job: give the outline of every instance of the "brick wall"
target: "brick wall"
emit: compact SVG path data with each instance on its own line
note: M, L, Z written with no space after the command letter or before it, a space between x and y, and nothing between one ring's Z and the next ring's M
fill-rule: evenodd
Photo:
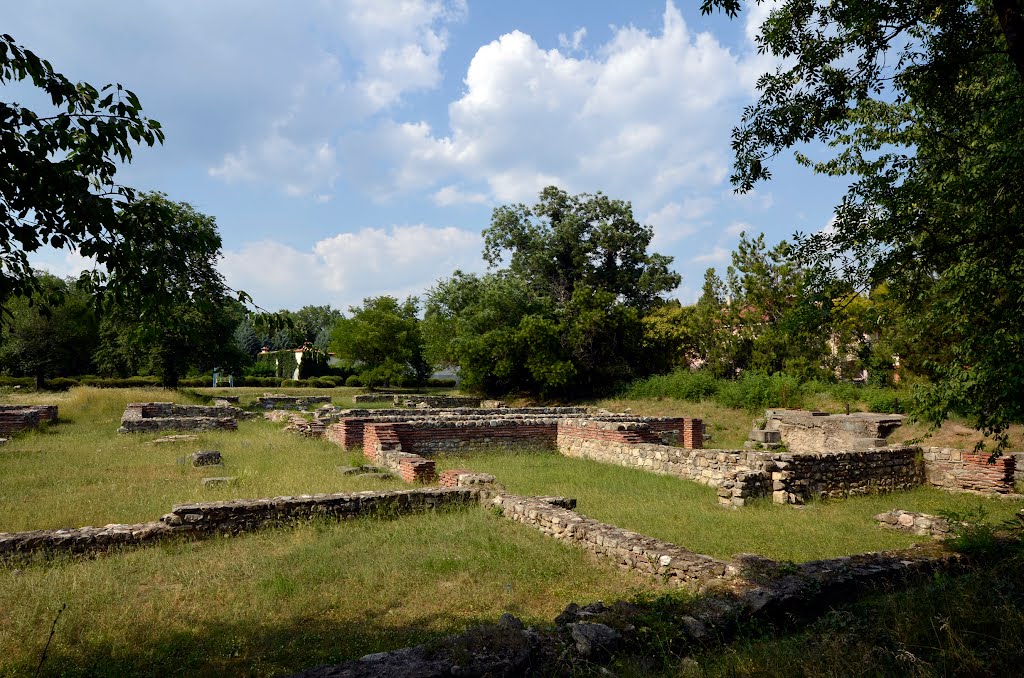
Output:
M1016 465L1015 455L1004 455L989 463L990 455L986 453L978 454L957 449L934 447L922 447L922 451L926 470L927 481L934 486L946 489L991 494L1009 494L1014 492Z
M37 428L43 421L56 421L58 414L58 409L56 405L1 405L0 410L0 435L9 435L16 432Z

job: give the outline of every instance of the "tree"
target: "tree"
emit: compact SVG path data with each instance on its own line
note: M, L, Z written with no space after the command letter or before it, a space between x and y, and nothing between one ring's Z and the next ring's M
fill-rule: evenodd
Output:
M98 288L110 283L120 287L140 289L153 281L136 276L139 265L133 244L141 234L133 230L134 223L120 218L118 211L134 200L134 191L115 182L116 163L131 161L134 144L155 145L165 138L158 122L144 117L137 95L117 84L97 89L86 83L73 84L32 52L16 44L11 36L3 34L0 38L0 84L27 80L47 94L54 108L41 114L16 103L0 102L0 147L4 161L0 163L0 308L6 308L12 296L27 296L39 289L39 280L29 265L27 255L45 245L66 249L77 249L83 256L92 257L109 272L111 279L98 275L92 281Z
M90 372L92 354L98 344L98 324L90 296L73 281L65 280L38 271L34 273L37 283L37 292L31 297L16 297L8 305L9 323L0 342L0 367L9 374L35 377L37 389L43 388L45 378L85 374ZM63 302L50 308L45 300L56 297Z
M946 355L923 366L933 382L923 393L917 412L936 424L958 411L1004 446L1006 426L1024 418L1024 331L1024 236L1021 218L1024 208L1024 69L1020 0L967 3L948 0L859 0L837 4L787 0L773 10L758 39L760 48L783 59L777 70L759 79L760 101L747 109L732 136L736 159L733 181L743 191L770 177L769 163L778 153L806 142L821 141L835 148L835 156L816 162L799 153L797 158L818 172L852 177L831 229L796 239L800 256L814 266L815 286L823 292L842 279L855 291L867 291L887 282L889 293L908 314L907 330L923 338L942 338ZM704 11L719 7L734 15L739 9L737 0L705 0Z
M662 295L679 285L680 277L668 268L672 258L647 251L653 231L635 221L629 203L599 194L571 196L556 187L547 187L535 206L513 205L496 208L485 236L484 257L493 271L482 277L458 273L429 291L424 321L430 357L437 362L459 365L463 385L489 393L519 391L539 395L585 395L610 391L618 384L652 370L651 342L645 343L643 317L664 303Z
M176 387L179 377L192 368L204 371L217 367L236 369L243 360L234 338L234 332L245 313L245 308L231 297L216 264L220 257L221 243L214 218L199 212L187 203L173 202L161 193L148 193L124 208L118 216L125 229L138 237L123 246L137 267L129 276L150 281L139 290L124 286L116 273L111 276L112 288L105 297L101 347L97 352L97 362L104 371L132 374L147 371L160 375L165 387Z
M430 375L431 367L424 357L423 340L420 331L418 313L418 300L413 296L400 303L394 296L380 296L364 299L363 305L350 307L350 316L335 322L330 346L339 358L349 361L359 372L363 382L369 385L399 385L422 382Z

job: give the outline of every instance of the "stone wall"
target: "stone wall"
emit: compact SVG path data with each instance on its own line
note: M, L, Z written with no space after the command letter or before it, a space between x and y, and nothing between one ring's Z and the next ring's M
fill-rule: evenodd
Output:
M18 432L36 428L43 422L52 422L58 419L58 407L54 405L0 405L0 435L8 435Z
M105 526L9 533L0 533L0 561L21 559L35 555L82 554L124 547L143 545L174 537L198 538L218 533L236 534L266 527L319 518L348 519L360 516L394 516L449 507L474 506L478 500L478 491L471 488L458 487L336 494L322 494L175 505L170 513L153 522L137 524L114 524Z
M989 463L990 455L986 453L978 454L972 452L948 448L932 447L922 447L922 451L926 469L927 481L934 486L955 491L964 491L988 494L1014 494L1016 459L1015 455L1004 455Z
M774 503L801 504L810 499L825 499L908 490L923 484L925 480L925 470L919 447L891 447L876 451L856 451L809 454L772 454L768 469L771 473Z
M331 404L331 396L292 396L277 394L267 394L263 396L258 397L254 405L260 408L270 410L284 409L291 410L306 410L313 409L314 406L327 404Z
M884 447L888 436L902 424L904 416L891 414L855 413L849 415L779 409L768 409L766 413L766 430L779 432L783 441L791 452L811 453L856 450Z
M371 393L369 394L361 394L353 396L353 402L357 403L376 402L391 402L396 406L417 407L424 403L426 407L435 408L479 407L482 398L471 396L435 395L407 393Z
M632 532L588 518L573 511L547 502L540 498L499 494L488 499L489 504L501 509L503 517L535 527L545 534L588 551L600 557L612 559L620 568L635 571L648 576L655 576L672 585L694 589L713 581L736 576L737 570L727 562L692 552L673 544Z
M234 406L191 406L160 402L127 404L118 433L131 433L170 430L237 430L237 418L246 418L250 414Z

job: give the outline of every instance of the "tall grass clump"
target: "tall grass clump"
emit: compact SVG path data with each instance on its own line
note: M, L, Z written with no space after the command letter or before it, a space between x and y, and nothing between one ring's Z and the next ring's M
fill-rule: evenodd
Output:
M699 402L705 399L712 398L719 390L719 381L709 373L682 368L666 375L657 375L637 381L630 385L623 395L628 398L636 399L649 398L671 398L691 402Z
M715 399L724 406L753 412L772 407L797 408L804 406L805 390L799 379L793 376L780 373L770 375L759 373L747 372L734 381L726 381L720 385Z

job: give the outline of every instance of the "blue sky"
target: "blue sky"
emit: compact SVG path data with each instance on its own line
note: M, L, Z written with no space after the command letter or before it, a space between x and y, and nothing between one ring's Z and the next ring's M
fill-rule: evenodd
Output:
M165 145L140 151L118 175L123 184L160 191L217 218L225 253L218 265L231 286L249 291L260 306L273 310L325 303L341 309L377 294L418 295L454 270L483 271L481 234L495 205L534 202L541 187L552 183L572 192L598 192L631 201L637 219L655 228L654 250L673 256L684 281L676 295L686 303L696 299L707 266L724 267L741 231L764 232L771 242L826 226L846 184L839 180L815 176L786 157L775 166L776 177L749 196L735 196L730 185L730 130L755 97L756 76L774 67L772 57L757 54L751 38L767 9L759 6L735 19L700 17L697 1L604 1L344 0L298 3L222 0L68 2L24 2L5 7L4 30L74 80L121 83L139 94L146 114L164 124ZM34 262L59 274L73 274L89 263L72 252L45 252ZM32 103L34 93L12 87L3 97Z

